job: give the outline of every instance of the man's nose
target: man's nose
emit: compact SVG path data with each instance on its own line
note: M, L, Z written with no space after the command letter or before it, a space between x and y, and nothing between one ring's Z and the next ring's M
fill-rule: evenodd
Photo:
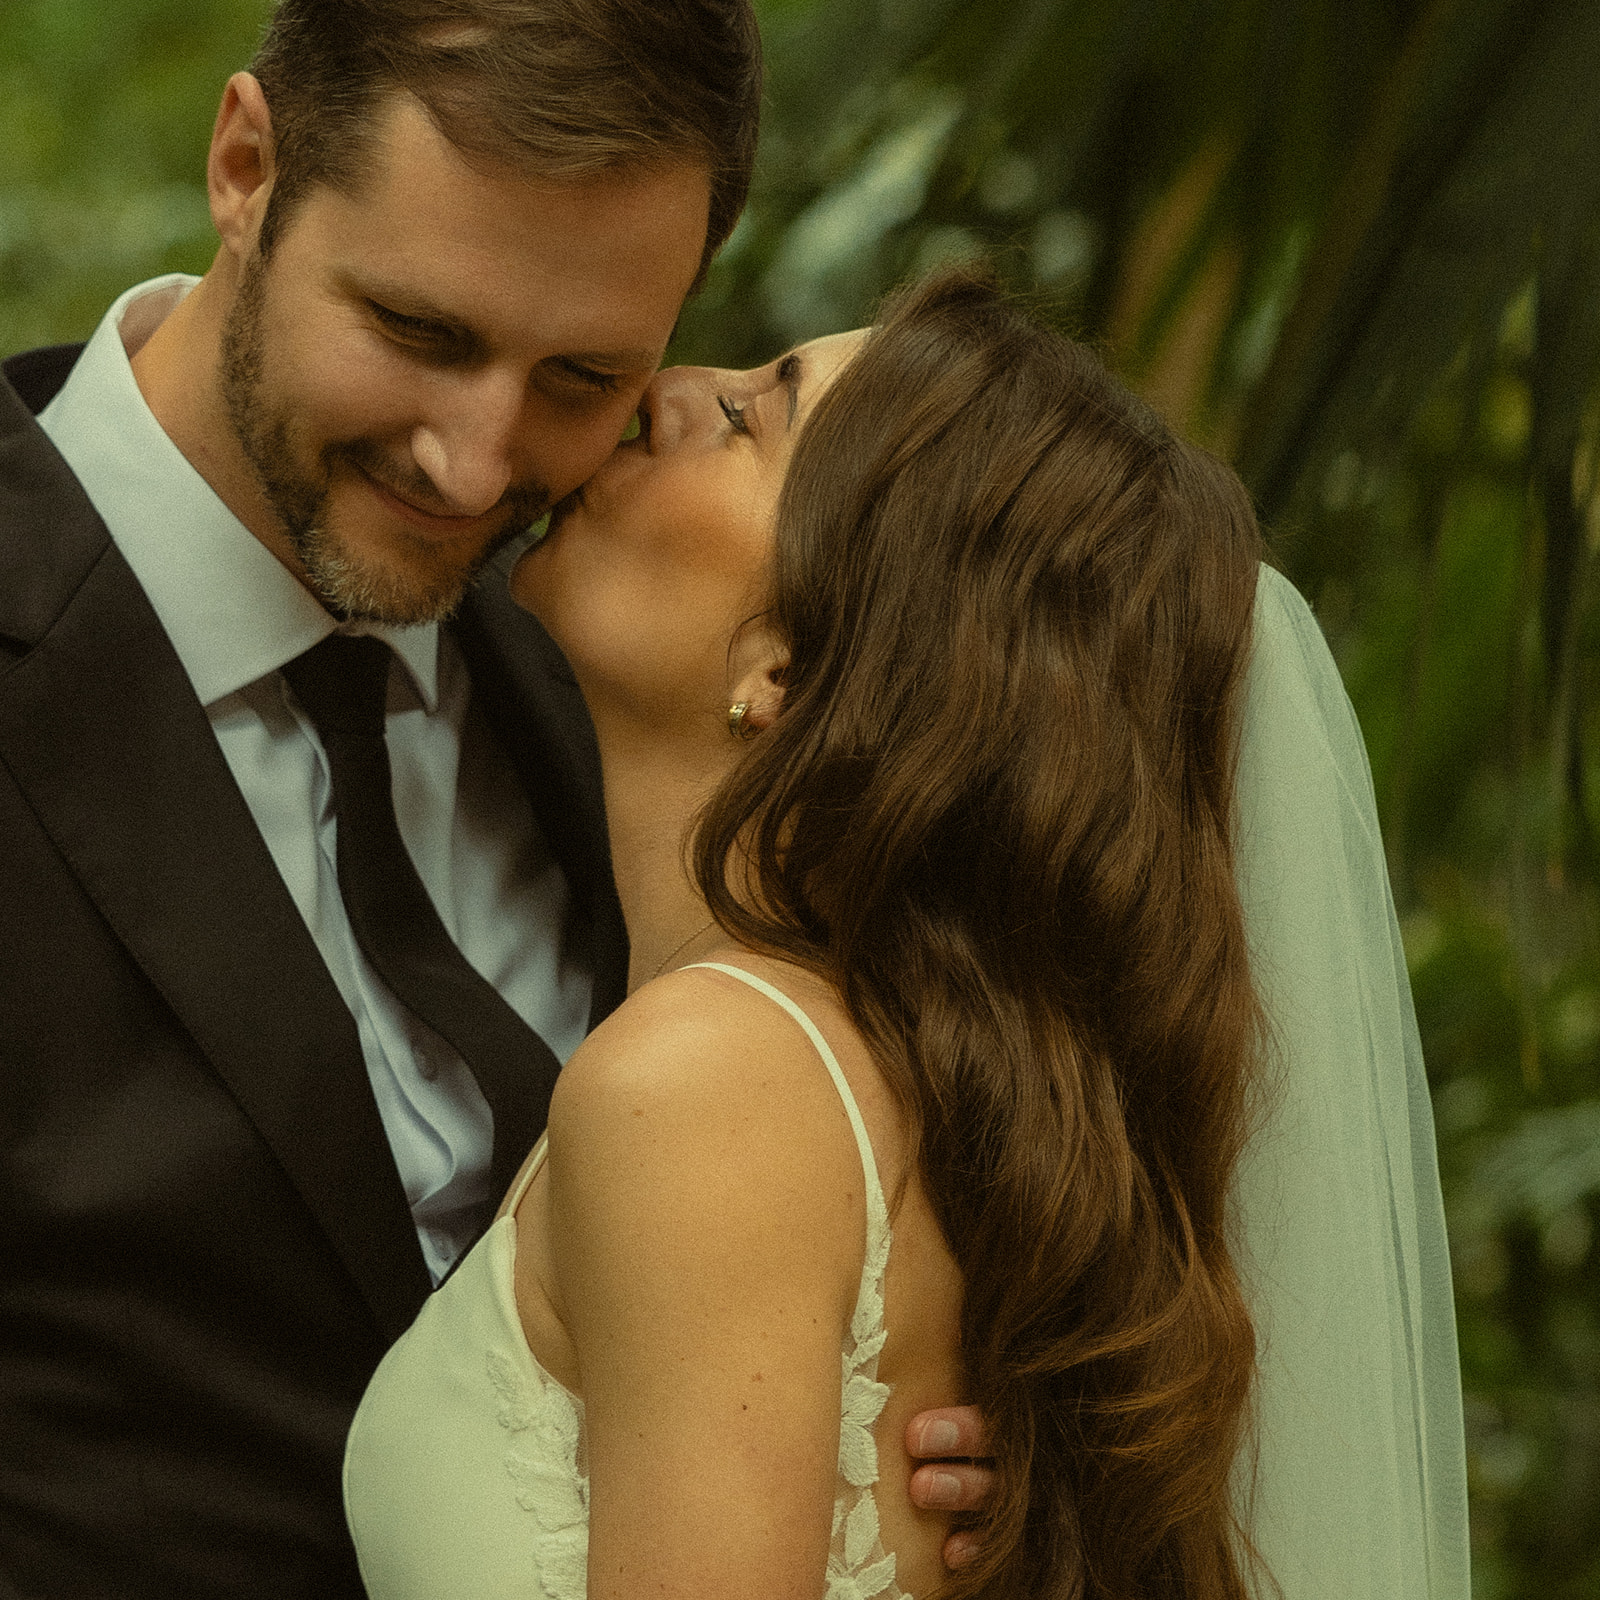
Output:
M410 442L414 461L431 482L443 503L441 510L450 515L475 516L491 511L517 479L518 448L526 401L523 385L509 375L481 374L444 397L427 418L414 428Z

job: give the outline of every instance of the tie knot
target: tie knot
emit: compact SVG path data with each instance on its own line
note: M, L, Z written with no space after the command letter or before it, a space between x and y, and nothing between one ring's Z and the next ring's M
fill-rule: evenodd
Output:
M383 739L391 648L380 639L367 636L350 636L334 633L283 667L283 672L325 743L330 733L363 735Z

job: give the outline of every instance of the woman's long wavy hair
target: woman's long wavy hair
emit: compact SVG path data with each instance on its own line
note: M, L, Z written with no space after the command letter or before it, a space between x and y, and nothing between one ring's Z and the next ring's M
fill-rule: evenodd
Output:
M956 270L899 296L803 428L778 511L770 612L791 650L782 711L703 812L692 846L696 878L716 918L737 939L798 961L832 980L900 1099L924 1183L963 1275L962 1350L971 1396L988 1418L999 1472L976 1562L950 1580L946 1595L1140 1600L1242 1597L1250 1547L1231 1512L1230 1475L1247 1428L1255 1340L1229 1248L1229 1181L1247 1131L1260 1021L1232 864L1234 750L1260 546L1250 501L1230 470L1174 436L1084 349L1028 318L980 275Z

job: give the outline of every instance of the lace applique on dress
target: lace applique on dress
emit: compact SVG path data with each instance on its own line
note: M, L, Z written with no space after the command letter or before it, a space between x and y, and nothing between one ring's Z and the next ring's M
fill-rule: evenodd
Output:
M583 1424L578 1403L564 1388L535 1369L534 1383L527 1382L504 1356L492 1350L487 1355L487 1375L501 1401L497 1421L517 1440L503 1458L519 1506L533 1515L539 1530L533 1538L534 1567L543 1593L549 1600L585 1600L590 1484L578 1466Z
M873 1486L880 1475L873 1431L890 1394L890 1388L876 1380L878 1358L886 1339L883 1323L883 1280L891 1238L881 1193L868 1184L868 1241L861 1288L850 1331L850 1346L842 1354L841 1430L838 1468L840 1484L834 1508L832 1541L827 1571L826 1600L907 1600L895 1584L895 1559L882 1545Z

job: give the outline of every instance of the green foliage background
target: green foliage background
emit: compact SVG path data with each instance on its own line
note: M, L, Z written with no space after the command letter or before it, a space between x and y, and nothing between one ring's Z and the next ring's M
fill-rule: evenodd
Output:
M1050 317L1091 338L1181 428L1232 458L1256 493L1280 561L1316 606L1366 730L1434 1094L1452 1235L1468 1418L1476 1595L1551 1600L1600 1595L1600 931L1600 625L1595 558L1600 539L1600 8L1591 0L764 0L771 83L761 168L750 212L678 332L676 358L744 365L807 335L865 321L883 288L931 262L983 252ZM212 249L201 168L221 83L249 59L266 0L0 0L0 353L86 334L123 287L162 270L204 270Z

